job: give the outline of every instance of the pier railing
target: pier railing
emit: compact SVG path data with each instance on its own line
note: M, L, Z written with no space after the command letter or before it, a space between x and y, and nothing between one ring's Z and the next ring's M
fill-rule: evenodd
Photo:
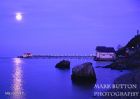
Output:
M94 58L96 56L90 55L33 55L32 58Z

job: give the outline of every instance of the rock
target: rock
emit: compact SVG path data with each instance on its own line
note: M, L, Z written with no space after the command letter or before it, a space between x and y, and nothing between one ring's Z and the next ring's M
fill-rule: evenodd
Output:
M136 95L134 96L131 96L132 94L129 94L129 96L118 96L120 97L116 96L112 96L108 97L109 96L104 97L104 99L140 99L140 94L139 91L140 93L140 78L139 80L140 74L140 70L137 70L133 71L131 73L125 74L121 76L114 80L114 85L123 85L123 87L113 88L107 91L110 92L114 92L112 93L116 92L114 93L121 92L125 92L126 94L131 93L133 93L133 95ZM135 93L138 92L139 94L138 96L137 97L136 94L134 94L135 91Z
M69 69L70 67L70 61L64 60L60 61L59 63L57 63L55 67L58 68L65 69Z
M103 66L96 66L96 68L103 68Z
M95 83L96 81L96 75L94 69L92 65L92 63L88 62L83 64L82 64L73 68L72 69L72 73L71 77L72 81L79 83Z
M104 66L102 67L105 68L109 68L117 70L126 70L127 69L126 65L122 64L120 64L116 62L117 63L111 63L110 65Z
M128 58L124 58L126 59L121 59L117 60L109 65L102 67L105 68L109 68L117 70L129 70L136 69L140 68L140 60L136 59Z

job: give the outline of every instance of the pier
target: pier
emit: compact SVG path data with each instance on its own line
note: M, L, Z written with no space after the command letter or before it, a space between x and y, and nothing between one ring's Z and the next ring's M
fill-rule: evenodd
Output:
M19 58L95 58L95 56L89 55L33 55L29 57L25 57L19 56Z

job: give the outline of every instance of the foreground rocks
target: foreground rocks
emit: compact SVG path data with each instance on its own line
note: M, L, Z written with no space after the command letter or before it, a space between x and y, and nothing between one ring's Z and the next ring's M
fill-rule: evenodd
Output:
M60 61L59 63L57 63L55 67L57 68L64 69L69 69L70 67L70 61L64 60Z
M108 97L104 97L103 99L140 99L140 78L139 80L140 74L140 70L135 70L133 71L132 72L121 76L114 81L114 84L117 85L122 85L122 84L126 86L124 87L125 86L121 87L115 88L108 91L109 92L117 92L115 93L120 92L126 92L127 94L125 94L129 96L114 96L110 97L112 96ZM132 93L134 94L129 94L127 93ZM137 91L138 94L136 94ZM131 96L132 95L134 96Z
M92 63L88 62L83 64L82 64L73 68L72 69L72 73L71 78L73 82L80 83L88 83L86 84L90 83L89 84L97 82L96 81L96 75L94 69L92 65Z

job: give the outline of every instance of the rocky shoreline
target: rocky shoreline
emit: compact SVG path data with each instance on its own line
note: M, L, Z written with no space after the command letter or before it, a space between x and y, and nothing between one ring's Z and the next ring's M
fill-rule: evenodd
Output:
M123 93L121 92L125 93L125 96L108 96L110 97L106 96L105 95L104 99L140 99L140 78L139 80L140 74L140 70L136 70L132 71L132 72L121 76L116 79L115 79L113 84L115 85L125 85L125 87L123 86L123 88L116 88L108 90L108 92L113 93L113 92L118 93Z
M135 60L130 59L126 58L128 59L120 59L110 64L111 65L104 66L101 68L109 68L117 70L131 70L140 68L140 60L134 59Z

